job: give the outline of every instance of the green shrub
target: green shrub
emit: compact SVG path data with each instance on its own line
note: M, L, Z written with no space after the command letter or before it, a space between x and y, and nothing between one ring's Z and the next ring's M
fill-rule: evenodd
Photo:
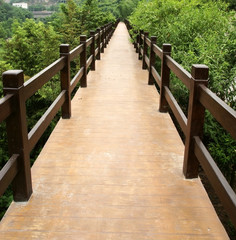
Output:
M157 43L160 47L164 43L168 43L172 44L172 57L187 70L191 71L192 64L205 64L210 68L209 79L209 88L214 92L232 108L236 109L236 60L235 56L236 50L236 36L235 11L229 11L227 4L222 1L190 0L154 0L146 1L142 0L139 4L137 8L129 19L134 29L148 31L150 36L154 35L157 36ZM220 168L228 179L232 186L235 173L236 155L236 143L221 127L208 112L205 123L205 135L204 139L212 155ZM177 78L172 75L171 86L174 95L186 114L188 106L188 92L186 88Z

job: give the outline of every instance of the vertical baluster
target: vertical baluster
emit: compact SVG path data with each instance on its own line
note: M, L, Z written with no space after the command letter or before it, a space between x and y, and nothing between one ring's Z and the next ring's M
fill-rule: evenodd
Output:
M155 61L156 57L155 56L155 52L153 50L153 45L156 44L157 38L156 36L152 36L151 39L150 55L149 73L149 75L148 84L150 85L154 84L155 80L152 74L152 67L156 66L155 65Z
M101 41L102 45L101 49L101 53L104 53L104 40L105 32L104 34L105 30L104 27L105 26L101 27L102 32L101 37Z
M105 25L104 32L104 48L108 47L107 46L107 25Z
M81 80L81 87L87 87L87 63L86 65L87 59L87 51L86 42L87 38L86 35L81 35L80 38L80 43L83 44L83 50L80 55L80 65L81 69L82 67L84 68L84 72L82 77Z
M142 65L142 69L147 69L148 66L147 65L145 60L145 56L147 55L148 50L148 46L146 42L146 40L148 37L149 33L148 32L144 32L144 36L143 47L143 54Z
M139 52L138 57L138 59L141 60L142 58L141 50L143 43L142 37L143 31L144 30L140 30L139 35L139 49L138 54Z
M140 42L139 37L139 31L137 31L136 42L136 53L139 53L139 46Z
M98 35L97 42L98 53L96 57L97 60L100 60L101 58L101 46L100 48L101 42L101 37L100 33L101 29L99 27L97 30Z
M112 24L109 24L108 31L108 44L111 38L111 36Z
M64 56L66 58L66 62L65 67L61 70L60 75L61 86L61 90L66 90L66 100L64 104L62 106L62 118L65 119L69 119L71 116L71 100L70 81L70 45L68 44L61 44L60 47L60 57Z
M93 39L91 44L90 47L90 55L93 55L93 59L91 65L91 70L94 71L95 69L95 59L96 61L95 54L95 31L90 31L90 37L92 37L92 39Z
M14 201L27 201L30 197L33 191L32 188L31 172L30 165L30 153L28 143L28 135L26 113L26 109L24 95L24 75L22 70L10 70L3 73L3 86L4 94L15 94L14 109L14 113L9 116L6 121L8 142L9 151L10 155L19 154L18 163L19 172L18 173L13 181L13 195Z
M168 104L166 100L164 95L165 93L165 86L169 87L170 75L170 70L168 66L166 65L166 61L165 56L168 55L170 56L171 54L171 45L169 44L163 44L163 46L162 50L163 50L162 56L161 77L161 81L160 94L160 98L159 111L162 112L167 112L168 110Z
M135 49L137 49L137 36L133 39L134 41L134 43L133 44ZM137 33L137 31L132 32L136 35Z
M198 100L198 88L199 84L204 84L206 87L208 83L208 74L209 70L206 65L196 65L198 64L192 66L192 78L190 84L190 90L189 101L188 114L187 131L185 145L184 164L183 168L183 172L186 178L193 178L198 177L199 166L199 162L194 154L194 143L193 136L198 136L202 139L203 132L205 109Z

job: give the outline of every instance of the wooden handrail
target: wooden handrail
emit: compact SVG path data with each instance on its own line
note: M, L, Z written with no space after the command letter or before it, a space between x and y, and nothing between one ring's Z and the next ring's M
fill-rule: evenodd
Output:
M86 40L86 47L88 47L92 44L93 38L91 36L90 38Z
M94 56L92 55L87 59L86 64L86 68L88 69L92 63L93 59Z
M13 111L14 101L14 94L7 94L6 96L1 99L0 100L0 123L4 121L6 118L12 114L14 110Z
M154 66L152 66L151 71L151 73L153 77L155 80L156 84L160 87L161 83L161 77L157 71Z
M236 195L217 166L201 140L203 134L203 130L205 110L207 109L212 115L232 137L236 140L236 111L231 108L207 87L208 79L208 68L204 65L192 65L192 74L187 71L171 57L171 46L167 44L163 44L163 49L159 48L152 39L157 38L152 36L149 40L145 35L141 29L137 34L137 38L133 39L136 50L140 59L150 64L149 68L147 68L149 72L149 77L148 84L152 84L155 81L160 88L160 103L159 110L162 112L166 112L170 107L186 138L185 143L185 148L183 172L186 178L193 178L198 176L199 164L200 163L204 170L209 180L223 204L235 227L236 227ZM188 118L185 115L171 92L169 87L170 75L170 71L172 71L182 83L186 86L190 93L189 99ZM162 63L161 72L161 77L155 67L155 59L150 61L146 54L146 50L141 50L147 46L150 48L150 56L154 56L160 58ZM128 30L133 29L128 20L125 21Z
M28 99L35 93L46 83L62 69L65 65L65 59L66 58L62 57L61 58L57 60L47 67L24 83L25 91L25 101Z
M19 155L18 154L14 154L7 162L1 170L0 173L0 196L4 193L7 188L11 183L17 174L19 170L18 167L18 159Z
M103 52L111 37L119 21L115 23L110 23L98 29L97 34L94 30L90 32L90 38L86 40L86 36L81 36L81 44L71 51L69 44L62 44L60 47L60 58L54 62L24 83L23 71L19 70L12 70L3 73L3 83L5 96L0 100L0 123L6 120L9 149L11 157L0 172L0 197L12 181L14 182L14 188L13 193L15 201L27 201L30 197L32 193L32 186L29 154L53 119L61 107L62 109L62 118L70 118L71 114L71 93L80 81L82 87L87 87L87 69L90 65L90 70L95 70L95 60L100 58L101 48L103 48ZM27 127L25 102L45 84L60 71L61 88L61 92L28 134ZM80 69L72 80L70 78L70 63L80 55ZM90 47L90 53L87 58L87 47ZM23 124L18 127L19 123Z
M155 44L154 43L153 49L154 53L160 58L161 58L163 53L161 48L160 48Z
M226 131L230 133L233 138L236 139L236 126L235 122L236 116L236 111L235 111L231 108L207 87L203 85L199 85L199 100L202 105L206 108L223 127Z
M172 70L172 71L182 82L189 90L190 88L190 86L191 74L188 72L179 64L172 58L170 56L166 56L166 63L170 70Z
M71 84L71 93L75 88L77 84L78 84L81 79L84 72L84 67L81 67L80 69L71 81L70 86Z
M185 115L179 105L171 92L171 90L167 87L165 85L165 97L169 105L179 124L185 136L186 136L187 132L187 119Z
M194 137L194 152L198 159L201 164L202 167L207 174L209 180L219 198L223 204L233 224L236 225L236 196L234 192L219 169L214 160L199 137Z
M83 44L81 44L75 48L71 51L70 52L70 60L73 61L76 57L82 53L83 49Z
M151 47L151 40L148 38L146 38L145 41L148 46Z
M47 110L42 116L31 130L28 135L29 145L29 150L31 151L34 147L38 141L49 125L61 107L65 101L66 97L65 98L66 92L67 91L63 90L54 101Z
M150 64L150 61L147 55L145 55L144 59L147 66L151 65Z

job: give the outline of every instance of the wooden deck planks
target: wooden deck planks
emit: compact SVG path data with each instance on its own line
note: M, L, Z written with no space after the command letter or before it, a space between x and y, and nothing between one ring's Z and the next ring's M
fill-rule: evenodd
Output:
M88 87L79 89L73 100L72 109L72 118L68 120L60 120L43 150L32 168L33 186L34 192L28 203L12 203L0 225L0 233L1 239L86 239L99 240L108 239L138 240L218 239L229 239L224 229L219 221L203 187L199 179L185 180L182 173L183 155L183 145L173 124L168 114L158 113L158 106L159 96L154 86L147 85L147 71L141 70L141 64L129 40L128 33L124 24L120 23L101 60L96 63L96 71L88 74Z

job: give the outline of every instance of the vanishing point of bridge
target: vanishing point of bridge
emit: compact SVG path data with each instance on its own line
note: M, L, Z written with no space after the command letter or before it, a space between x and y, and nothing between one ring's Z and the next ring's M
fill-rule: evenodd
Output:
M29 201L24 203L12 203L0 225L0 239L89 239L93 240L114 239L138 240L209 239L229 239L218 218L199 179L186 180L182 173L184 148L183 144L169 115L158 111L159 96L154 86L147 84L148 72L141 70L141 64L129 39L128 33L124 24L120 22L113 36L101 61L96 62L97 70L89 73L87 88L80 88L72 101L72 119L61 119L49 139L32 168L33 193Z

